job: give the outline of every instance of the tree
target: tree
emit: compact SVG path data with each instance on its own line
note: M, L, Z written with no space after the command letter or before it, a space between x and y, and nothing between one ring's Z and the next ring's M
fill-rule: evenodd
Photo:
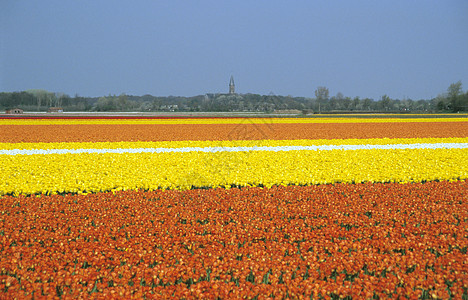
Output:
M100 97L98 100L96 107L98 111L115 111L117 107L117 106L112 96L108 97Z
M342 101L343 104L342 105L344 109L348 110L350 109L352 105L352 101L350 97L345 97Z
M45 90L37 89L32 89L25 91L36 97L37 101L37 110L39 111L41 107L45 102L47 106L47 104L48 96L49 92Z
M363 98L363 109L366 110L370 111L371 110L371 106L373 102L373 100L369 98L365 98L364 100Z
M426 101L422 99L421 99L416 102L416 109L419 111L427 111L429 103L429 102Z
M455 97L461 94L462 92L462 85L461 81L457 81L459 82L453 83L451 84L447 90L449 98Z
M462 85L461 81L457 81L459 82L453 83L451 84L447 90L448 96L448 101L451 109L455 112L461 110L463 110L463 103L462 98L464 98L462 94Z
M323 86L319 86L316 90L315 93L316 99L320 101L325 101L329 99L329 92L328 88L327 88Z
M315 91L315 94L318 106L318 110L319 112L324 109L324 104L328 101L329 97L329 89L323 86L319 86Z
M384 94L381 98L380 103L381 101L381 105L384 110L389 110L390 106L390 104L391 100L389 96L385 95Z
M126 94L124 93L118 96L116 103L117 109L121 111L124 111L128 109L128 98ZM147 110L146 108L145 110Z
M354 110L355 108L355 110L359 108L360 103L360 99L357 95L353 100L352 102L353 108Z

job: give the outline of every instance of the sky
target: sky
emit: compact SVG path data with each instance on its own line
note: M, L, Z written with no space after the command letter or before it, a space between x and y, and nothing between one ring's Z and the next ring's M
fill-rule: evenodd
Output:
M384 94L393 99L429 99L445 92L451 83L462 81L464 92L468 86L468 1L464 0L318 1L239 0L235 1L181 0L140 1L100 0L46 0L40 1L0 0L0 92L8 92L38 89L83 96L96 97L114 94L168 96L193 96L208 93L227 93L230 76L234 77L237 93L245 93L287 95L312 98L318 86L328 87L331 96L341 93L345 96L378 99Z

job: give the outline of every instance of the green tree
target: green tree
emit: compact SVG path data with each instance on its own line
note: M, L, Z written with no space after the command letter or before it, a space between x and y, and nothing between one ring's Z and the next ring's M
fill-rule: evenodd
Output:
M355 110L359 109L360 101L360 99L357 95L352 101L353 110L354 108Z
M112 96L108 97L101 97L99 98L97 103L96 108L99 111L115 111L117 107L116 103L113 98Z
M117 101L116 105L118 110L123 111L128 110L128 98L126 94L124 93L118 96L116 103Z
M447 90L449 98L455 97L461 94L462 92L462 85L461 81L457 81L459 82L453 83L449 86Z
M323 86L319 86L315 91L316 101L318 106L318 110L319 112L323 110L325 110L325 105L326 103L329 99L329 89Z
M383 110L388 110L390 109L390 105L391 101L390 97L386 95L384 95L381 97L380 104Z
M363 98L363 109L366 110L370 111L371 109L372 104L373 100L369 98L365 98L364 100Z
M329 99L329 92L328 88L327 88L323 86L319 86L315 91L315 95L317 100L320 101L325 101Z
M463 98L464 98L462 94L462 85L461 81L457 81L459 82L453 83L449 86L447 90L448 95L449 108L453 110L452 111L456 112L457 111L463 110Z

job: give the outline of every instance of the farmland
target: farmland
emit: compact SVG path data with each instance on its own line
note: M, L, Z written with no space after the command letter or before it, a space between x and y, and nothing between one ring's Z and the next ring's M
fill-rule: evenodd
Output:
M2 297L31 297L214 298L290 298L359 299L386 298L459 299L468 296L468 117L462 116L448 118L444 116L392 118L367 117L281 118L83 118L26 118L0 119L0 239L1 243L0 290Z

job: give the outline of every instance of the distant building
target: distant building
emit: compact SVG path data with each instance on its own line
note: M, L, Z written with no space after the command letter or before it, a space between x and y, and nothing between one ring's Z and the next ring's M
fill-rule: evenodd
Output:
M233 76L231 76L229 86L229 94L235 94L235 86Z
M24 110L23 112L23 109L18 108L14 108L12 109L8 109L4 112L7 114L23 114Z
M167 111L175 112L173 111L178 110L178 105L176 104L171 104L169 105L162 105L160 106L160 110Z
M48 109L48 113L63 113L63 108L59 107L51 107Z
M204 97L204 101L208 101L218 99L221 97L231 96L233 95L237 95L235 92L235 85L234 81L233 76L230 77L229 86L229 93L206 93Z

